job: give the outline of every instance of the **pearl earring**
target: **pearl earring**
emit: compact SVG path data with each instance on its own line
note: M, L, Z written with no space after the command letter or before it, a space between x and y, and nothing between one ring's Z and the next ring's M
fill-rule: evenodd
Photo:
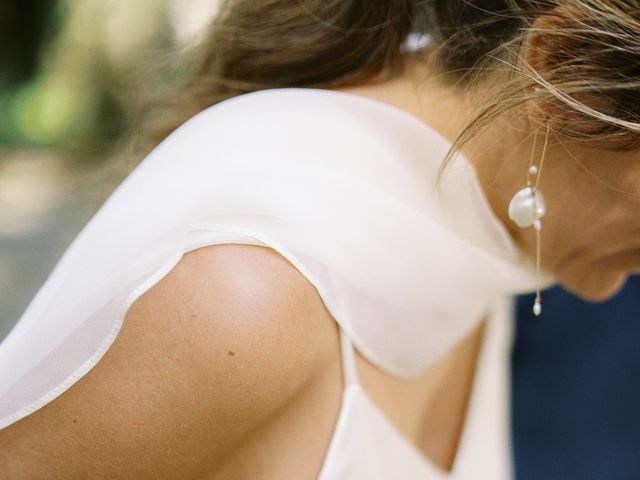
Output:
M519 227L524 228L533 226L536 232L536 273L539 279L540 267L540 254L541 246L540 233L542 226L540 218L546 213L546 207L542 193L538 189L543 164L548 143L549 129L549 124L547 124L545 139L539 167L533 164L533 160L536 146L537 135L534 135L534 140L527 175L526 186L516 193L509 204L509 216ZM536 296L533 308L533 312L536 316L540 316L542 309L539 281L536 290ZM534 186L531 181L532 176L536 176L536 181Z

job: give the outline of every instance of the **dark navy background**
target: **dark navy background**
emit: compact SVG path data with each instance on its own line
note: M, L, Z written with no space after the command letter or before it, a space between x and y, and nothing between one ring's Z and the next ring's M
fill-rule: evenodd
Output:
M531 311L534 294L516 297L516 336L512 360L512 424L517 480L640 480L640 275L630 278L622 291L614 298L602 303L584 302L558 286L542 292L543 314L536 318Z

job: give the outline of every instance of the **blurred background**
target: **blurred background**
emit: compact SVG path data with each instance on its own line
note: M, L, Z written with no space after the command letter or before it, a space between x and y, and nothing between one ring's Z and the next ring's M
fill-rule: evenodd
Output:
M195 41L218 7L218 0L0 0L0 293L0 340L9 332L44 281L67 246L133 165L128 144L136 119L134 108L143 92L177 74L171 60ZM640 478L640 299L640 277L634 277L619 297L598 305L584 303L558 287L543 293L545 313L540 319L530 313L531 296L519 297L515 316L517 331L512 362L512 387L513 439L518 480L634 480Z
M0 0L0 293L0 340L8 333L48 275L65 248L126 174L129 164L127 141L135 121L135 105L143 88L175 73L171 61L181 49L194 42L217 8L218 0Z

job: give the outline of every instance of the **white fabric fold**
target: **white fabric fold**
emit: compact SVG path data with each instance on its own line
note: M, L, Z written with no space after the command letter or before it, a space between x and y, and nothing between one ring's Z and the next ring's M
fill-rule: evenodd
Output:
M59 396L98 362L117 336L128 307L172 269L186 251L218 243L243 243L270 246L287 258L315 286L329 310L364 355L381 369L404 379L416 376L463 337L499 297L535 289L536 279L531 261L522 256L489 206L469 161L460 155L446 172L439 193L431 190L432 180L450 143L418 118L384 103L350 94L317 89L283 88L250 93L221 102L190 119L147 156L116 189L69 246L12 331L0 345L0 429L20 419ZM544 277L543 286L554 280Z

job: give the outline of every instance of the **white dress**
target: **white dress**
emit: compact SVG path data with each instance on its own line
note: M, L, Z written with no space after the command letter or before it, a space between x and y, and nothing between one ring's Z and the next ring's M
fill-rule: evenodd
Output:
M184 253L203 246L222 243L266 244L287 258L315 287L340 328L345 386L340 414L319 479L510 479L507 386L510 295L535 288L534 265L522 256L485 199L471 164L461 155L447 169L439 189L433 189L434 174L450 143L418 118L387 104L351 94L317 89L281 88L245 94L212 106L189 120L145 158L114 192L72 242L11 332L0 345L0 429L8 426L58 397L96 364L113 343L129 306L174 267ZM468 333L487 312L491 314L458 455L452 473L438 469L392 425L358 385L351 348L356 348L372 363L389 374L406 379L415 378Z

